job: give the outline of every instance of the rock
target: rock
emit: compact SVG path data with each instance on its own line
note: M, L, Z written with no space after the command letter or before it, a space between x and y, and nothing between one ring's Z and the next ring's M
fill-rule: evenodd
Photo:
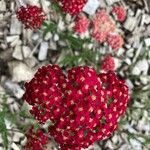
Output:
M146 46L149 47L150 45L150 38L145 38L144 41Z
M141 24L139 25L144 26L144 24L149 24L150 22L150 15L148 14L143 14L142 17Z
M36 58L31 56L31 57L26 58L24 61L27 65L29 68L33 68L38 62Z
M12 76L12 81L16 82L20 82L25 81L32 79L33 75L33 71L25 64L21 62L15 61L13 61L8 64L10 72Z
M19 60L23 60L22 52L21 47L20 45L16 45L16 46L12 55L13 57L14 58Z
M149 65L147 60L145 59L138 61L134 68L133 67L132 74L135 75L140 75L142 72L143 75L147 75L148 73Z
M70 14L66 14L66 15L65 19L67 23L70 23L71 21L72 16Z
M12 113L19 112L19 105L15 100L14 98L8 97L7 99L7 103L11 112Z
M0 11L6 11L6 4L5 0L1 0L0 3Z
M14 143L15 142L19 142L21 137L22 139L24 136L24 134L19 132L15 132L13 138Z
M107 4L107 5L111 5L115 3L121 1L119 0L105 0Z
M41 4L44 12L47 13L49 13L50 9L49 11L50 3L50 2L45 0L41 0Z
M97 9L100 5L100 1L96 0L88 0L88 1L85 6L84 5L83 11L90 15L94 15Z
M128 80L127 78L126 83L128 86L130 90L134 88L134 86L131 80L129 78Z
M21 24L16 17L16 15L12 15L11 20L10 33L10 35L16 35L16 34L20 35L22 31L21 30Z
M12 36L7 36L6 39L7 42L10 43L14 41L19 39L19 36L17 35L10 35Z
M38 55L38 59L41 61L45 60L47 58L48 48L48 43L46 42L42 42L40 46L40 49Z
M47 32L46 36L45 34L44 40L48 41L48 40L52 38L52 36L53 36L51 32Z
M24 58L28 58L29 57L31 53L31 49L27 46L22 46L23 59Z
M54 40L56 43L59 39L59 38L58 34L54 34Z
M33 41L36 41L40 38L38 33L33 33L32 38Z
M61 18L58 23L58 28L60 31L64 31L65 29L65 25L63 21L62 20Z
M49 46L51 50L57 50L57 46L56 43L51 40L50 42L50 46Z
M21 89L19 85L15 83L10 80L6 80L3 84L4 88L11 94L17 98L19 99L22 98L23 94L24 94L24 90L22 88Z
M137 150L142 150L143 149L142 146L141 142L140 142L135 139L130 138L129 140L131 145L133 146L131 147L133 147Z
M137 24L137 19L134 17L128 16L123 26L124 26L125 29L131 32L134 30Z
M20 148L13 142L11 145L11 149L14 150L20 150Z

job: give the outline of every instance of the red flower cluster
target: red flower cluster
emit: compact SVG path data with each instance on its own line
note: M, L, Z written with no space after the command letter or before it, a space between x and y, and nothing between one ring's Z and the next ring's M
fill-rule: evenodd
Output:
M44 133L43 132L43 131L39 129L36 131L35 132L33 128L34 127L30 128L26 134L27 140L27 144L26 142L25 149L28 150L43 150L44 147L46 147L46 145L48 142L48 136Z
M25 84L26 90L24 97L27 102L32 106L31 112L35 117L38 120L42 123L45 123L49 118L53 123L53 125L49 127L49 133L59 144L62 150L79 150L82 148L86 148L94 142L109 137L112 133L117 127L117 123L120 116L123 115L126 109L129 98L128 93L128 88L122 80L118 79L114 72L110 72L103 74L97 74L95 70L86 66L82 67L75 67L69 70L67 75L63 74L62 70L56 65L49 65L39 69L35 76L30 82Z
M87 0L59 0L62 6L63 11L72 15L74 15L79 14L82 10L84 6L87 2Z
M124 7L122 6L114 6L112 10L112 11L116 16L118 21L123 22L126 18L126 11Z
M26 7L22 6L18 9L16 13L17 15L18 20L22 22L25 26L27 28L33 29L37 29L41 27L43 23L46 18L46 16L42 9L36 6L27 5L25 6Z
M84 15L79 15L81 16L78 16L75 23L75 27L74 28L75 32L80 34L85 33L88 29L90 22L88 18Z
M102 62L102 67L101 65L102 70L107 71L105 72L110 71L114 71L115 69L115 62L113 57L109 55L105 56Z

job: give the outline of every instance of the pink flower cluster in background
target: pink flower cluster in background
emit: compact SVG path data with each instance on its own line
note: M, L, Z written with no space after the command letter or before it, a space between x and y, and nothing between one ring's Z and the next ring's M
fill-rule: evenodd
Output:
M106 42L113 50L117 50L123 46L124 42L122 36L117 33L116 32L116 26L112 20L104 9L100 10L94 15L94 16L92 20L91 27L92 32L92 36L97 42L102 43ZM80 34L84 33L89 30L90 19L89 19L84 15L82 15L78 17L80 19L76 19L75 24L75 32Z

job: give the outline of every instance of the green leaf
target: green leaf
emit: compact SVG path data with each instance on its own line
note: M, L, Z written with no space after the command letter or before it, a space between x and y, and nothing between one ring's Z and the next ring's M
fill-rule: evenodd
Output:
M54 2L53 2L51 6L51 7L54 11L58 13L62 13L61 9L58 3Z
M48 22L50 23L44 22L44 25L43 23L44 28L43 37L45 37L48 32L52 32L53 33L57 31L57 25L53 22Z
M5 149L7 150L8 148L8 134L5 122L5 116L6 112L5 111L1 111L0 114L0 133L2 137Z

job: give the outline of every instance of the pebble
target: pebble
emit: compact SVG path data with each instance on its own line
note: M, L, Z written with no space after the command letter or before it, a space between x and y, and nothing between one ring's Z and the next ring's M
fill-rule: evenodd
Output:
M135 75L140 75L142 72L143 75L147 75L148 73L149 65L147 60L145 59L138 61L134 68L133 67L132 74Z
M59 39L59 38L58 34L54 34L54 38L53 38L56 43Z
M133 147L137 150L142 150L142 146L140 142L134 139L130 138L129 140L131 145L133 146L131 147Z
M146 46L149 47L150 45L150 38L145 38L144 41Z
M51 40L50 43L49 48L52 50L57 50L57 46L55 42Z
M22 46L23 59L24 58L28 58L29 57L31 53L31 48L30 50L29 46Z
M33 76L33 71L25 64L21 62L15 61L13 61L8 64L10 72L12 76L12 81L16 82L20 82L24 81L31 80Z
M5 0L1 0L0 3L0 7L1 5L0 10L1 11L6 11L6 4Z
M16 17L16 15L12 15L11 20L10 33L10 35L16 35L16 34L20 35L22 31L21 25L22 26L21 24Z
M38 55L38 60L39 60L41 61L46 60L48 51L48 43L46 42L42 42L40 46L40 49Z
M53 35L52 34L51 32L47 32L47 33L44 38L45 41L47 41L51 39Z
M20 150L20 148L13 142L11 145L11 149L14 150Z
M90 15L94 15L97 9L100 5L100 1L96 0L88 0L88 1L85 6L84 5L83 11Z
M15 83L10 80L6 80L4 84L4 88L11 94L17 98L19 99L22 98L23 94L24 94L24 90L16 83Z
M18 60L23 60L22 52L21 48L22 49L21 45L16 45L16 46L12 55L12 57Z
M7 43L10 43L14 41L19 39L19 36L17 35L10 35L12 36L7 36L6 39Z

